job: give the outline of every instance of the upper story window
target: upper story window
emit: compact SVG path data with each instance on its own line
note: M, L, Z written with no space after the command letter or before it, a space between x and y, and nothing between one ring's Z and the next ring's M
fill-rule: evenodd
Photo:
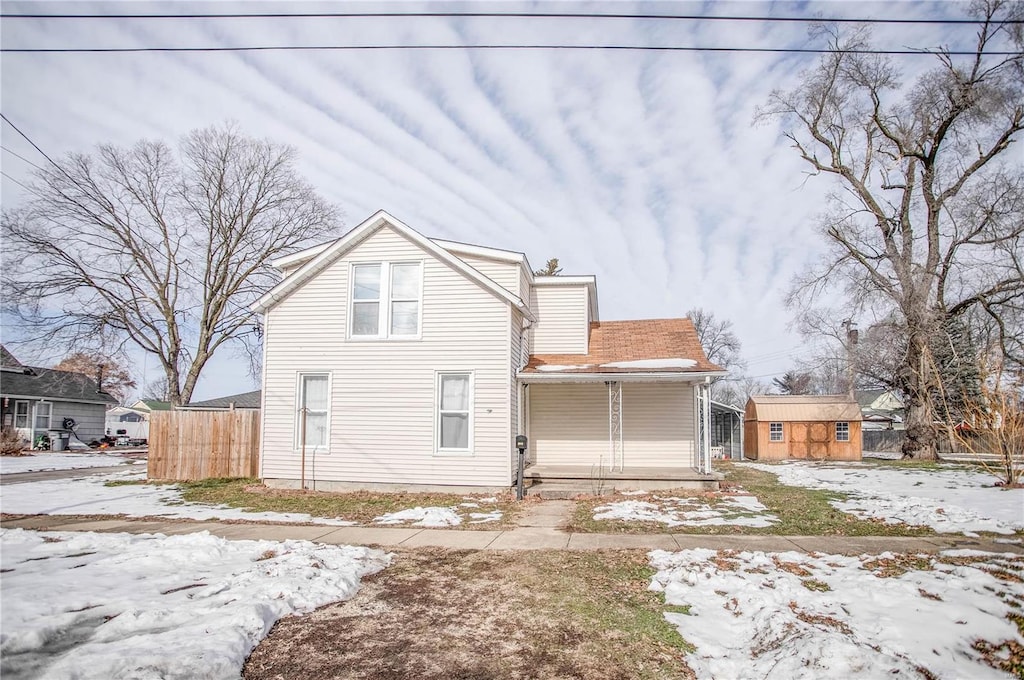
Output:
M381 262L379 263L355 264L352 268L352 300L350 334L352 338L382 339L417 338L420 332L422 297L422 262Z
M835 422L836 440L838 442L848 442L850 439L849 422Z
M783 422L770 422L770 441L775 442L781 442L784 440L783 435Z

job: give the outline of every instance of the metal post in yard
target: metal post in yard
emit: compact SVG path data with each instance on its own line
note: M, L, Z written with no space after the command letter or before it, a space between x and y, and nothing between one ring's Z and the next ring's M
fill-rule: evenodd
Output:
M515 439L515 444L518 451L518 464L517 487L517 500L522 501L525 495L524 484L524 465L525 451L528 445L528 438L524 435L517 435Z

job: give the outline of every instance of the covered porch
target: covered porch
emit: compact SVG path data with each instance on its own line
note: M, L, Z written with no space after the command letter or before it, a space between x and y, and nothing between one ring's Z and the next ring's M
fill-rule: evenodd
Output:
M548 497L611 493L617 491L678 488L717 489L720 476L711 471L711 418L708 380L704 376L653 374L612 375L576 374L520 375L521 430L530 438L524 480Z

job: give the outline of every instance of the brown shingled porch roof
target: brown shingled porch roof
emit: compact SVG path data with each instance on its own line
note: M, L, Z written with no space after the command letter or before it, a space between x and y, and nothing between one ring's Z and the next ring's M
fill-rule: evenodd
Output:
M709 362L701 346L693 323L687 318L594 322L590 324L589 354L532 354L522 373L556 373L560 374L587 373L695 373L723 371L720 367ZM694 361L694 365L686 367L671 366L661 367L608 367L609 363L642 361L659 359L688 359Z

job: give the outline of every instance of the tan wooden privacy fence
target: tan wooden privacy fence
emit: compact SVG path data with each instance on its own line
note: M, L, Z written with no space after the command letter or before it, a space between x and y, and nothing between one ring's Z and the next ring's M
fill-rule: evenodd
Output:
M230 410L226 411L168 411L151 413L150 420L148 466L148 478L153 479L192 480L223 477L254 477L258 475L259 410Z

